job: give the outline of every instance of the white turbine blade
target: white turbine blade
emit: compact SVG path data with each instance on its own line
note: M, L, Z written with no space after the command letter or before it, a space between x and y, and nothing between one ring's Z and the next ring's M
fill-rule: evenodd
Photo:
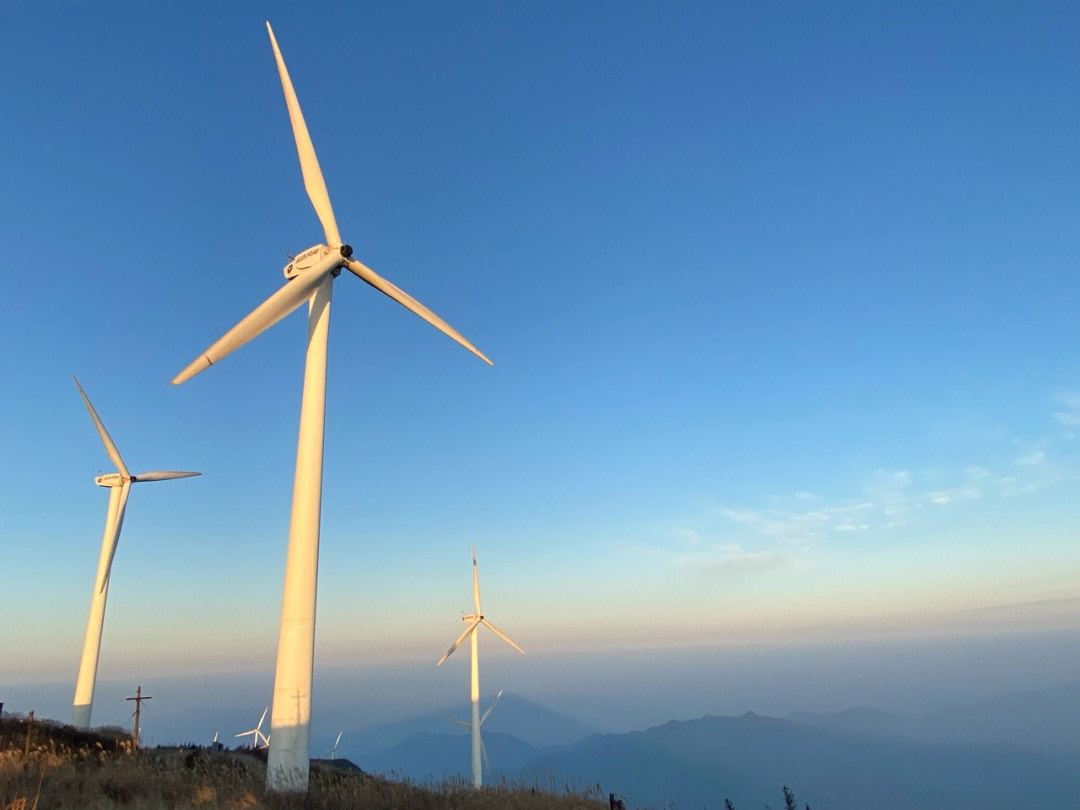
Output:
M482 619L478 618L473 620L463 633L462 633L436 665L439 666L460 646L477 627L481 620Z
M121 486L121 491L115 515L109 515L112 522L111 533L112 537L110 554L103 578L99 588L99 592L105 591L111 572L111 567L115 554L126 508L126 503L130 489L130 482L125 481Z
M336 739L333 748L335 752L337 748L341 738L343 734L343 730L342 732L339 732L339 734Z
M337 246L341 244L341 240L319 164L292 84L271 26L267 21L267 27L278 69L290 118L307 193L323 226L327 241L330 246Z
M297 276L276 292L217 341L172 380L173 385L181 384L246 343L292 312L308 299L326 276L327 272L320 264Z
M478 571L475 547L473 544L472 551L473 585L474 597L474 601L477 615L482 615L479 584L478 583Z
M256 731L260 729L262 724L265 719L269 707L266 707L256 727Z
M483 759L484 768L488 771L489 775L491 770L486 749L486 747L481 736L480 743L481 751Z
M150 482L176 479L201 475L201 472L173 471L152 471L139 474L133 477L133 481L138 482Z
M248 731L238 734L234 735L234 737L238 738L254 734L257 733L255 729Z
M501 638L516 649L523 654L525 654L523 650L505 634L497 628L484 617L480 621L487 627L495 633Z
M358 277L414 313L476 355L490 365L494 364L465 338L430 310L412 297L356 260L350 260L346 262L346 267Z
M504 690L500 690L496 698L493 702L480 718L479 723L482 726L483 723L494 708L501 696Z
M122 475L126 477L129 473L114 443L109 435L96 411L76 378L72 375L74 381L95 425L101 439L110 458Z

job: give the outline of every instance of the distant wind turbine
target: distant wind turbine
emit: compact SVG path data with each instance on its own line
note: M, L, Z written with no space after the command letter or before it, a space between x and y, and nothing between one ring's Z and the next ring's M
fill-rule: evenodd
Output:
M473 579L473 591L476 614L462 616L461 621L469 623L467 627L436 665L439 666L469 637L471 648L470 692L471 708L471 751L472 783L474 787L480 787L482 783L481 770L482 742L480 733L481 719L479 713L478 641L478 627L484 625L502 639L524 655L523 650L505 634L491 623L482 613L475 546L472 551Z
M201 475L197 472L169 471L155 471L134 475L130 473L96 411L74 375L73 379L92 419L108 455L117 468L118 472L95 477L95 484L111 489L106 521L82 655L73 704L73 727L89 729L110 572L124 517L130 486L134 483L160 481Z
M330 756L328 757L332 760L336 759L336 753L340 740L343 735L343 731L338 734L334 744L332 748L325 752Z
M480 718L478 726L482 729L482 725L503 694L503 690L500 690L492 703ZM483 760L483 765L490 775L491 769L486 747L483 741L481 733L480 738L480 747ZM447 718L450 722L472 730L472 723L459 720L455 718Z
M173 384L181 384L263 332L302 305L308 304L308 336L297 454L272 709L272 742L265 779L269 791L300 791L308 789L311 696L322 481L327 343L332 284L343 268L408 309L490 364L489 360L466 339L426 307L352 257L353 247L342 242L317 158L296 95L271 27L266 23L286 101L307 194L324 229L326 243L314 245L296 255L283 270L288 282L220 338L173 379Z
M269 707L266 707L256 727L251 730L239 734L233 735L237 738L252 736L252 747L256 749L260 747L268 747L270 743L270 738L261 732L261 727L266 717Z

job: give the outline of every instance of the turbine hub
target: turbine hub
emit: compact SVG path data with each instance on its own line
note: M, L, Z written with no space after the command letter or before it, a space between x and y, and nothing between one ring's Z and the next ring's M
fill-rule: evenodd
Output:
M347 244L342 244L339 249L342 256L346 259L350 258L353 254L353 250L351 246Z

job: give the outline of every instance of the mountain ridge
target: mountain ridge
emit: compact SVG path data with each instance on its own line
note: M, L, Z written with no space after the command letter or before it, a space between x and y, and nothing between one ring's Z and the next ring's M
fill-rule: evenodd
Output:
M529 746L507 734L484 734L493 768L484 781L504 779L523 784L538 781L579 787L599 785L603 791L625 795L633 806L720 807L727 798L737 807L759 807L775 800L778 785L790 785L804 802L833 810L859 810L868 806L884 810L948 807L952 810L1006 810L1028 807L1044 810L1073 810L1080 805L1080 756L1051 752L1037 752L1012 744L938 743L830 729L749 712L739 716L708 715L694 720L674 720L646 729L622 733L595 733L570 745L545 747L520 764L514 763L529 753ZM398 763L397 772L422 781L428 776L465 775L468 770L468 737L462 733L412 736L386 753L385 765ZM379 765L374 757L361 766Z

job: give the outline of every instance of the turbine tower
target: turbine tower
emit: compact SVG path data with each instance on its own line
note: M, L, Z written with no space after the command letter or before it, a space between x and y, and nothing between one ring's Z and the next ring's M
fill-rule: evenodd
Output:
M322 480L327 337L333 281L344 268L420 317L491 365L490 361L466 339L426 307L352 257L352 247L341 240L317 158L290 79L269 22L267 28L284 93L307 193L322 224L326 241L298 253L283 270L288 282L201 354L171 382L180 384L232 352L307 302L308 306L308 335L295 474L271 720L272 736L267 769L267 789L274 791L298 791L308 789L311 691Z
M94 423L108 455L118 469L117 473L96 476L95 484L111 489L101 550L74 699L72 725L81 729L89 728L96 677L104 615L111 567L124 517L130 487L132 483L160 481L201 475L197 472L155 471L132 476L97 413L74 375L73 379Z
M473 582L473 591L476 614L462 616L461 620L469 625L439 661L436 666L441 665L466 639L470 638L471 654L470 687L471 715L471 765L473 786L478 788L482 785L481 768L482 744L480 729L482 719L479 713L478 644L478 628L482 624L524 655L523 650L505 634L493 625L482 613L475 546L472 550ZM484 718L491 711L490 707Z

